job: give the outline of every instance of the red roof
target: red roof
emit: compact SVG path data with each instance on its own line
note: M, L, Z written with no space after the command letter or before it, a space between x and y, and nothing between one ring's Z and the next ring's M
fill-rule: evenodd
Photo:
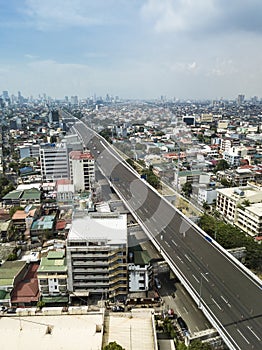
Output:
M71 151L69 155L71 157L69 158L75 160L88 159L94 159L92 155L89 151L81 152L83 151Z
M12 303L24 303L37 302L39 299L40 294L37 276L37 270L39 265L35 263L30 265L27 273L23 280L20 281L15 287L12 293L11 300Z
M56 230L62 230L66 227L67 223L65 220L61 220L57 222L56 225Z
M69 179L58 179L56 182L57 187L59 185L64 185L71 184L71 180Z

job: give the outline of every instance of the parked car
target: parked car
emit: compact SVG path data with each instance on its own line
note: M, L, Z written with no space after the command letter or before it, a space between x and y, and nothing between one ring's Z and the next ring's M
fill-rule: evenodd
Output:
M188 335L189 333L188 327L186 323L183 319L183 318L179 316L177 319L177 321L182 331L184 336Z

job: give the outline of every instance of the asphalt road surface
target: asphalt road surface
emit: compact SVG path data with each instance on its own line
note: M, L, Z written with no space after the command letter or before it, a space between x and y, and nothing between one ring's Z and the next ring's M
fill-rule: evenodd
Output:
M262 294L261 283L252 278L199 230L193 226L172 206L142 180L138 178L136 174L110 146L106 141L87 127L81 122L76 122L73 128L79 135L85 145L93 154L102 172L111 182L133 214L150 234L150 239L159 245L164 256L176 269L187 283L186 288L191 290L199 298L198 303L200 307L212 317L212 323L219 326L219 332L230 348L246 350L251 349L262 350Z

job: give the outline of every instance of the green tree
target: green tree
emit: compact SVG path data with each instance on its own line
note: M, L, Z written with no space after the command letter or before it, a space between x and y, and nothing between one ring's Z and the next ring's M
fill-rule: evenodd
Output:
M202 205L202 206L204 210L208 210L210 207L210 205L206 202L205 201Z
M154 174L153 170L153 166L152 165L148 168L150 169L146 169L142 170L141 175L146 177L147 182L152 186L157 189L160 187L160 179Z
M227 180L224 178L223 177L220 181L220 182L223 187L228 187L226 188L231 187L232 187L233 183L232 182Z
M217 164L214 170L214 172L225 170L229 168L230 167L228 163L225 159L220 159Z
M199 340L193 340L190 344L188 348L188 350L212 350L212 346L211 345L207 343L203 343Z
M240 247L246 247L245 266L248 268L259 274L262 272L262 245L256 243L252 237L248 236L242 231L236 227L230 224L224 222L217 219L213 216L206 214L201 216L198 224L207 234L216 239L218 243L222 245L226 249L230 249Z
M187 350L187 347L184 342L178 342L176 345L177 350Z
M111 342L102 349L104 350L125 350L122 346L118 344L114 341L115 342Z
M183 184L182 188L182 192L184 193L186 197L190 197L190 196L192 193L192 184L189 182L185 182L187 183Z

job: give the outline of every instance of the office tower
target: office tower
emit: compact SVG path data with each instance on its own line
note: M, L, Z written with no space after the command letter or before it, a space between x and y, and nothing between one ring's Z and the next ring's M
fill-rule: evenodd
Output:
M40 159L41 171L42 179L46 181L54 181L58 179L65 178L69 178L68 161L68 150L65 144L45 144L40 146Z
M76 191L89 191L91 188L95 178L94 161L93 157L89 151L72 151L69 155L70 178L75 186Z
M78 97L76 96L71 96L71 104L74 105L78 105Z
M127 262L126 258L127 252L127 217L118 213L91 213L87 214L83 213L75 213L67 239L68 286L71 299L75 297L82 298L94 295L115 300L125 298L127 293Z
M60 115L58 110L52 110L51 112L50 110L49 117L49 123L54 123L58 124L59 123L59 119Z
M3 91L2 94L3 99L5 100L9 99L8 91Z
M245 95L243 94L239 94L237 100L238 105L239 105L243 104L245 99Z

